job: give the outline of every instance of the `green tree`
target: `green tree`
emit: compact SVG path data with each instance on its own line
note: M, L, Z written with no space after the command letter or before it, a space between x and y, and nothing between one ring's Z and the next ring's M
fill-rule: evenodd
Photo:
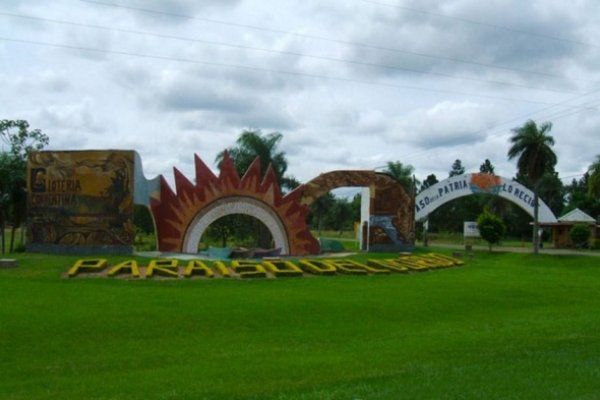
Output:
M552 148L554 141L553 137L548 134L552 127L552 124L548 122L542 124L538 127L534 121L529 120L523 126L512 129L513 135L510 139L511 145L508 152L508 156L509 160L517 158L517 164L518 170L521 175L526 176L529 186L534 191L534 219L533 234L534 254L539 252L538 234L539 188L541 179L546 171L555 166L557 162L557 158Z
M1 254L4 254L6 250L6 242L5 237L6 221L10 213L11 205L10 193L13 186L14 167L13 165L14 157L7 153L0 153L0 236Z
M29 130L29 123L24 120L0 120L0 136L3 142L9 145L9 152L18 159L26 164L27 157L30 152L41 150L50 142L48 136L43 133L38 129Z
M134 223L137 228L145 234L152 234L154 231L154 222L150 210L147 206L136 204L134 207Z
M287 169L287 161L284 152L278 150L278 146L283 138L282 134L278 132L263 134L261 130L244 130L237 139L234 146L226 150L229 154L239 175L242 176L258 156L260 158L261 168L261 175L264 176L269 166L273 168L278 182L284 191L293 189L300 184L295 178L284 176ZM252 217L245 215L235 215L228 218L222 218L214 222L211 226L211 231L216 232L223 238L227 238L230 234L234 235L234 242L248 242L247 234L248 228L256 234L257 243L258 247L269 247L271 243L271 236L264 224ZM217 156L215 161L220 167L224 157L225 151L221 151Z
M301 182L297 180L294 176L283 176L281 179L281 186L283 191L286 192L292 191L302 184L301 183Z
M488 243L490 252L492 249L492 244L498 244L505 234L506 230L506 226L501 218L485 210L477 219L477 224L481 237Z
M465 169L460 159L456 159L453 164L452 163L451 169L449 172L449 177L458 176L458 175L462 175L465 173Z
M264 135L261 130L244 130L237 139L235 146L231 147L227 149L239 175L242 176L257 157L260 157L261 167L261 174L264 176L270 164L273 168L279 184L286 183L282 181L287 169L287 161L284 152L278 150L277 148L283 137L282 133L274 132ZM216 158L216 162L220 168L224 155L225 151L221 151Z
M232 246L257 247L265 247L270 245L271 236L267 228L258 220L248 215L240 214L229 214L220 218L208 227L203 238L205 244L219 243L220 247L225 247L229 244ZM264 240L259 235L265 235ZM262 229L266 230L263 233Z
M395 180L400 183L405 190L409 194L416 192L416 186L415 186L418 182L413 178L414 168L412 165L405 165L398 161L393 162L389 161L383 171L384 173L389 175Z
M26 172L27 160L29 153L43 149L49 142L49 138L38 129L29 129L29 123L24 120L0 120L0 138L4 144L8 146L8 151L0 152L0 231L3 254L5 250L5 236L6 222L10 220L12 228L11 232L10 251L14 251L14 239L16 229L21 226L25 219L26 213Z
M576 224L569 230L569 235L574 245L579 248L587 247L589 243L590 233L590 227L586 224Z
M595 160L590 166L588 170L589 178L589 184L588 186L589 194L600 200L600 155L597 155Z
M310 206L311 210L310 215L312 223L313 229L316 227L319 237L322 233L323 227L324 222L328 219L328 214L333 208L335 201L334 195L330 191L315 200Z
M462 232L463 226L463 221L473 220L479 214L481 209L476 205L477 201L471 196L466 196L449 202L442 205L429 215L428 219L429 223L429 228L431 232ZM449 177L463 175L465 170L460 159L456 159L451 166L449 173Z
M539 185L539 196L555 215L561 215L564 209L564 199L565 191L564 186L557 171L556 173L553 166L540 178Z
M565 198L568 200L564 210L566 212L570 211L576 208L580 209L589 215L598 218L600 215L600 197L594 197L589 189L590 175L586 173L578 180L574 178L570 184L565 186Z
M485 159L484 163L480 165L480 173L485 173L493 175L495 174L495 169L489 159Z
M330 214L332 227L339 232L341 236L342 231L350 228L352 223L351 219L352 213L352 207L350 202L345 198L335 198L332 209Z
M422 182L420 190L421 192L426 189L438 183L438 180L435 174L429 174L423 182Z

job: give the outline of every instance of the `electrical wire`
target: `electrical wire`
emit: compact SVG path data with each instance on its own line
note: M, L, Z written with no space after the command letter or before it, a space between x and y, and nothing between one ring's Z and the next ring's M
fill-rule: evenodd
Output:
M572 98L571 98L559 103L519 116L495 125L494 127L487 130L488 133L485 138L486 140L492 138L504 136L507 132L500 127L522 121L526 118L530 119L532 116L566 104L578 99L595 94L600 93L600 88ZM554 120L577 114L578 113L586 110L584 109L579 109L578 111L574 111L575 108L570 108L567 110L562 110L553 114L550 114L541 118L545 120ZM436 147L404 155L400 158L405 159L410 159L433 151L437 151L437 147ZM592 100L586 104L593 104L599 101L599 99ZM566 111L573 111L567 114L562 114ZM490 133L501 129L502 131L495 133ZM597 107L589 109L593 110L597 110ZM478 132L483 135L485 132Z
M399 9L415 13L453 20L482 27L514 33L553 41L557 41L572 44L589 47L600 48L600 45L592 43L549 35L528 31L491 23L459 17L453 16L446 14L420 9L393 4L386 3L372 0L357 0L365 3L392 8Z
M127 56L167 61L171 61L216 67L235 69L247 70L280 74L316 79L324 79L333 81L354 83L417 91L448 94L495 100L510 102L519 102L532 104L553 105L558 104L534 100L497 96L486 95L474 93L441 89L418 87L414 86L347 78L275 69L245 65L223 63L208 61L147 54L113 50L102 49L71 45L5 37L0 37L1 41L50 47L81 51Z
M54 19L10 13L0 11L0 16L4 16L29 20L52 23L71 26L114 32L182 41L220 47L224 47L286 55L328 61L353 65L407 72L423 75L430 75L483 83L494 85L500 85L517 87L526 89L564 94L576 94L576 92L537 87L509 82L489 80L430 71L426 71L391 65L372 63L334 57L313 55L297 52L279 50L222 42L213 41L182 36L170 35L144 31L119 28Z
M123 9L133 11L184 19L193 20L234 27L259 31L276 34L285 35L338 44L400 54L405 54L438 60L442 60L457 63L520 73L548 77L565 81L577 81L591 83L597 82L579 78L570 78L545 72L527 70L511 67L493 64L476 62L476 61L436 55L402 49L344 40L309 34L301 33L266 27L207 18L138 7L129 6L97 0L78 0L86 3Z

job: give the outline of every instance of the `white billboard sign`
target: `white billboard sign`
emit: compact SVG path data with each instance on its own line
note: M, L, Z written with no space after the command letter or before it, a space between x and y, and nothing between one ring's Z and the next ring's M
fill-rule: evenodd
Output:
M480 237L480 233L477 226L477 223L473 221L464 221L463 233L465 238L470 237L474 238L478 238Z

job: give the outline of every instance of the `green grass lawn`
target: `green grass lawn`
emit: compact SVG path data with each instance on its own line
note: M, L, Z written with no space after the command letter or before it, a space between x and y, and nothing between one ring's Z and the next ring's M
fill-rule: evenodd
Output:
M596 399L600 391L600 258L478 252L463 267L404 275L315 277L243 281L218 279L130 280L104 278L62 279L61 275L75 262L75 257L22 254L14 256L22 262L18 269L0 270L0 399L442 399Z

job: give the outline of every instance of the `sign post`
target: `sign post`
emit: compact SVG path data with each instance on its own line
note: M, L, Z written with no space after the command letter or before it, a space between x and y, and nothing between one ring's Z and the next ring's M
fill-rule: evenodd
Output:
M480 233L477 226L477 223L473 221L464 221L463 226L463 233L465 248L467 250L471 250L475 238L480 238Z

